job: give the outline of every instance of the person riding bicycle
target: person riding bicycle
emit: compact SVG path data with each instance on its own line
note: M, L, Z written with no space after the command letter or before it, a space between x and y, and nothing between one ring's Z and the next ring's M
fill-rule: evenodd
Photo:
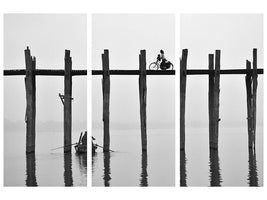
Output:
M163 50L160 50L160 53L157 58L158 61L161 61L160 67L162 70L166 70L167 68L166 63L167 61L165 57L164 52Z

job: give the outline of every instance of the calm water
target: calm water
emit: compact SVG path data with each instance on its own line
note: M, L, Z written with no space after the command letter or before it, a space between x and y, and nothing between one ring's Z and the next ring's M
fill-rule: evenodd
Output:
M180 151L180 184L183 186L263 186L263 131L262 127L257 127L256 140L256 151L248 150L248 140L247 127L235 127L221 128L220 126L219 135L219 147L218 151L209 151L208 134L208 128L186 128L186 144L185 151Z
M175 137L174 130L149 130L147 131L148 147L148 152L142 154L141 149L141 135L140 130L127 130L111 131L111 149L115 151L110 153L103 153L99 147L96 154L92 158L92 185L95 186L175 186ZM93 135L96 139L98 144L102 145L102 130L93 130Z
M24 185L32 186L87 186L87 155L78 155L74 153L75 151L73 147L72 154L70 153L64 154L62 149L51 151L52 149L63 145L63 133L36 132L36 154L30 154L26 156L25 151L26 147L25 146L26 137L24 132L5 132L4 137L4 186L26 186ZM77 133L77 138L75 133L73 133L73 141L78 141L79 133Z

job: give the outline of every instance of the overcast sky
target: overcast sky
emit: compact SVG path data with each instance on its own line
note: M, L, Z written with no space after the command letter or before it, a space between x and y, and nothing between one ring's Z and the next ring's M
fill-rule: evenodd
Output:
M150 63L156 60L157 55L162 48L165 52L166 58L174 63L175 59L175 16L170 14L94 14L92 21L92 57L93 69L102 69L101 52L102 54L104 49L109 49L110 69L139 69L139 56L140 50L145 49L147 57L147 68ZM111 123L140 123L139 104L138 76L111 76L110 113L111 119ZM175 76L147 76L147 115L148 127L154 122L174 125L175 115ZM102 122L102 99L101 76L94 76L92 79L92 120L95 122Z
M253 48L258 48L258 67L263 68L263 15L251 14L239 14L235 15L223 14L222 15L216 14L186 14L181 15L180 40L181 45L180 49L188 48L188 69L208 69L208 53L214 53L216 49L221 49L221 69L232 69L236 68L243 69L246 67L246 59L252 60L252 54ZM242 121L246 123L247 110L246 103L246 98L245 75L222 75L220 82L220 116L222 124L226 121ZM187 80L186 113L186 119L188 122L201 120L208 122L208 76L189 76ZM257 103L257 123L262 123L263 117L263 76L259 75L258 80Z
M86 69L87 65L86 61L87 39L87 27L85 14L4 14L4 69L25 69L24 49L29 46L32 55L36 57L36 65L38 69L64 69L64 57L65 49L71 50L72 64L72 69ZM46 121L52 120L59 121L63 121L63 106L58 96L58 93L64 94L64 77L43 77L37 76L36 79L36 116L37 120ZM6 119L24 121L26 106L26 95L24 81L24 76L4 77L4 116ZM72 121L86 121L87 110L86 91L87 86L86 76L81 76L77 77L73 77L73 98L74 98L72 110L73 114Z

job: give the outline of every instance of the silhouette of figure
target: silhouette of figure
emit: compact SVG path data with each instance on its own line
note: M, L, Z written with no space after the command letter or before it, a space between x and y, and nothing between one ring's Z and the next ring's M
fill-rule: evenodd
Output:
M160 67L162 70L166 70L167 69L166 64L167 61L165 57L164 52L163 50L160 50L160 54L158 56L158 60L161 61Z

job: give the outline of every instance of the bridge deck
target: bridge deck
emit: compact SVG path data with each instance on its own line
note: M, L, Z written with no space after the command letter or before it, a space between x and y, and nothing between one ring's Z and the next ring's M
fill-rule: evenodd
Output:
M64 76L64 70L52 70L42 69L39 69L35 70L35 75L44 76ZM220 74L225 75L249 74L253 72L253 70L241 69L222 69L224 70L220 70ZM138 70L110 70L110 75L140 75L140 71ZM146 74L149 75L175 75L175 70L168 70L164 71L160 70L146 70ZM214 73L214 70L210 70L200 69L202 70L196 69L190 69L188 70L187 71L187 75L207 75L211 73ZM16 70L4 70L4 76L25 75L27 70L23 69L18 69ZM87 70L72 70L72 76L76 76L87 75ZM100 70L92 70L92 75L102 75L104 71ZM257 74L263 74L263 69L261 68L262 69L257 69Z

